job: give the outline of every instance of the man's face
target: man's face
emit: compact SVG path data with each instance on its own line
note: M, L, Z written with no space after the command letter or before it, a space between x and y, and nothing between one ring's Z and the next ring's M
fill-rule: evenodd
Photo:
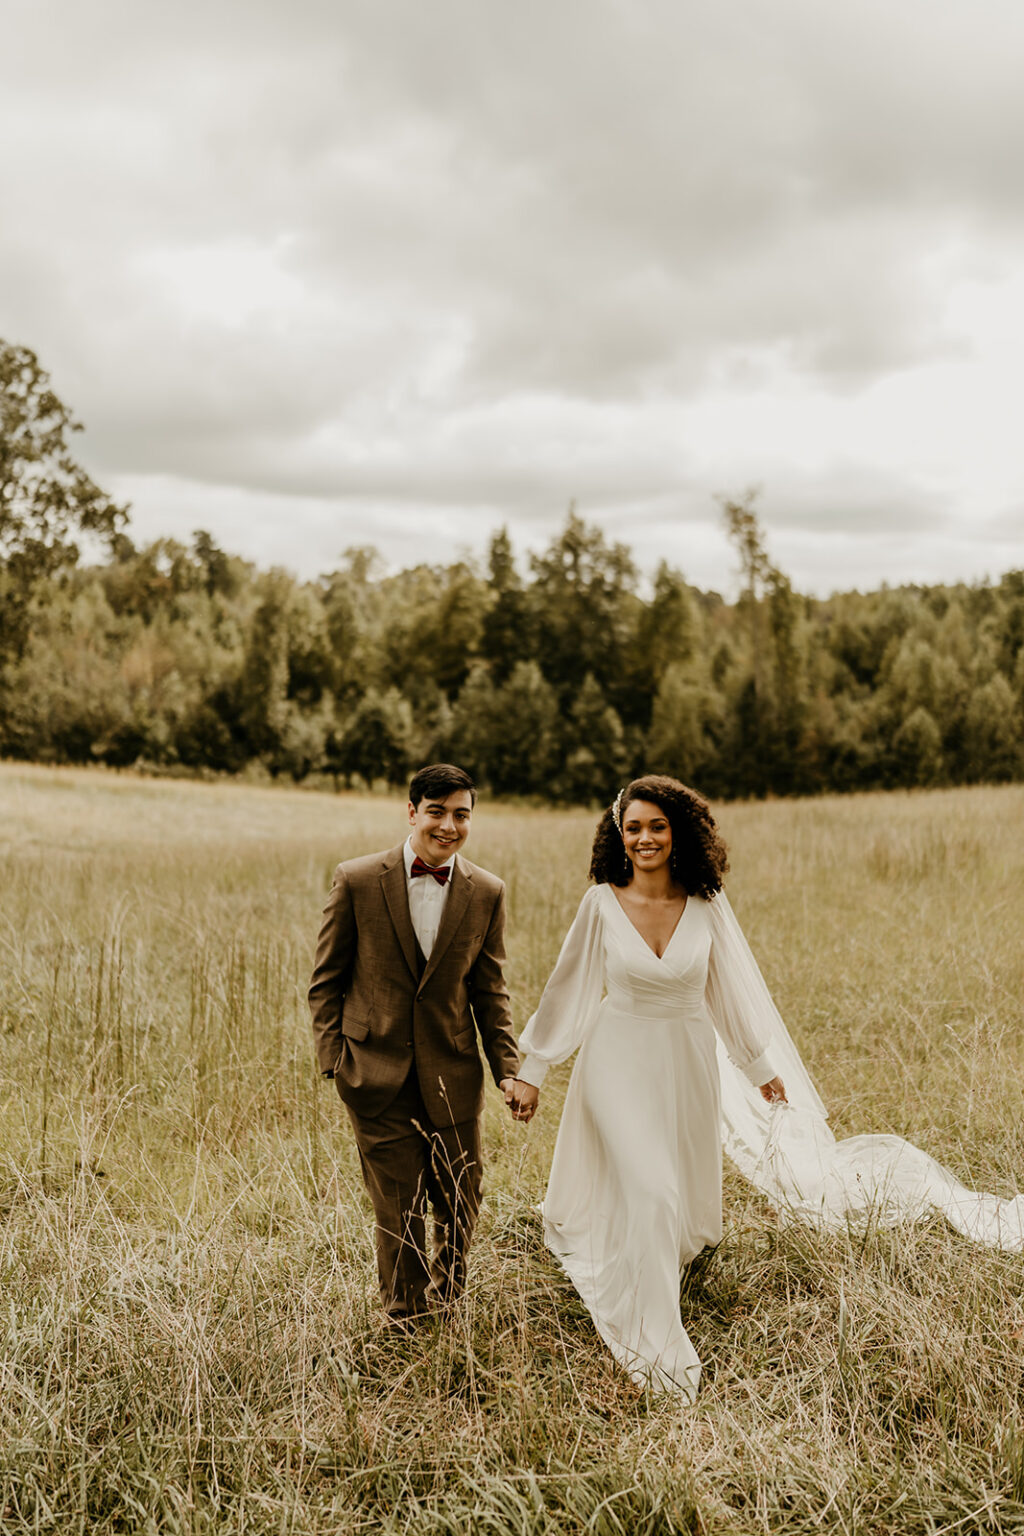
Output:
M472 812L472 798L469 790L458 790L441 799L422 799L418 806L409 801L408 808L409 822L412 829L411 840L413 852L431 866L443 864L464 844L469 834Z

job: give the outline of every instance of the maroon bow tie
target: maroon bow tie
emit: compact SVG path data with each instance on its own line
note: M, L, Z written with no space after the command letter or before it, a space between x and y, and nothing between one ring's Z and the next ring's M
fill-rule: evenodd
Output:
M426 864L420 857L416 856L412 864L411 875L414 878L425 875L431 875L437 883L442 886L447 884L451 870L450 866L433 867Z

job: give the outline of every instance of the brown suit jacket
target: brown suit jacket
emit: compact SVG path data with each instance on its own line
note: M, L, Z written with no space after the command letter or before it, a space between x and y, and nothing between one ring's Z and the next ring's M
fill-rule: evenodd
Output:
M333 1071L342 1098L360 1115L374 1118L387 1108L415 1064L424 1102L435 1126L475 1119L482 1109L484 1076L476 1039L478 1031L495 1082L516 1075L519 1059L503 973L505 905L504 885L497 877L456 855L439 931L429 960L423 966L410 917L402 844L391 850L338 864L324 914L309 993L315 1043L321 1071Z

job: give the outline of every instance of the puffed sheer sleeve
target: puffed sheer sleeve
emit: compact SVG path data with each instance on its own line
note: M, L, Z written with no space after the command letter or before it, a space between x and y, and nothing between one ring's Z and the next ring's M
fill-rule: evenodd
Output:
M801 1106L825 1113L824 1107L808 1076L723 889L708 903L712 939L705 998L711 1016L731 1061L755 1088L767 1082L777 1074L783 1077L791 1100L795 1088Z
M602 922L598 887L591 887L584 895L537 1008L520 1036L519 1047L523 1059L516 1077L540 1088L548 1068L565 1060L580 1046L588 1033L602 998L604 987L604 963Z

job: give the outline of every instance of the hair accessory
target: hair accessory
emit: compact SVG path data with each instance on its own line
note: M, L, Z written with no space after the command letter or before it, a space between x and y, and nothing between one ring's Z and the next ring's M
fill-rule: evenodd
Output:
M614 823L621 837L622 826L621 825L621 812L622 800L625 792L624 788L621 787L611 807L611 812Z

